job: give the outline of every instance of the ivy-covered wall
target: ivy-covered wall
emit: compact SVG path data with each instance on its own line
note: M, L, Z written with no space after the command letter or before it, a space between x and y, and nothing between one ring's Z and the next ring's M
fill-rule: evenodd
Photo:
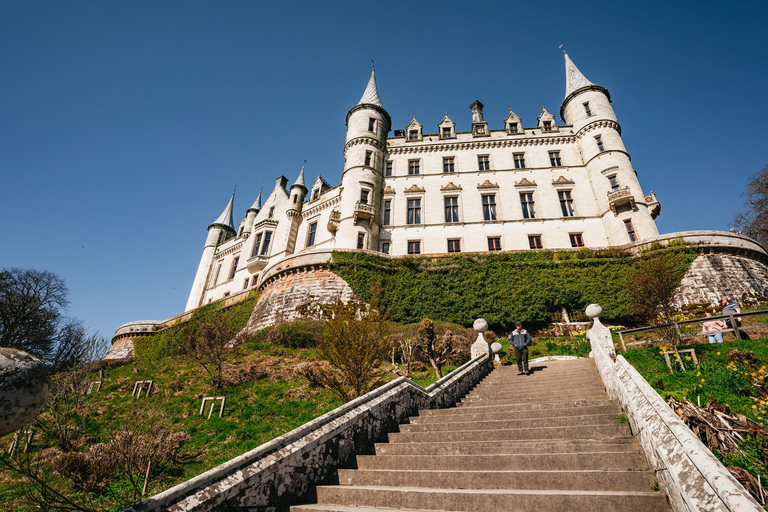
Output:
M358 297L370 302L372 289L379 288L379 302L382 307L391 311L397 321L408 323L420 321L424 316L467 326L481 316L493 326L510 326L518 319L528 324L541 325L548 323L551 315L562 308L583 309L590 303L600 303L606 320L625 322L632 318L627 305L626 274L637 259L620 251L583 249L576 251L529 251L512 253L464 254L435 257L414 257L388 258L361 252L334 252L330 269L348 283ZM671 243L667 248L658 248L651 252L664 251L676 258L676 279L680 280L698 254L697 248ZM649 257L650 252L638 257Z

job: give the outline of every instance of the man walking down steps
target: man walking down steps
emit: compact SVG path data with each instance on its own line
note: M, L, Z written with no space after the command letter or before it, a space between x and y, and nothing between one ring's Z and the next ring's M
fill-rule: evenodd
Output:
M509 366L496 368L454 408L421 411L400 428L400 432L389 434L389 442L375 444L375 455L357 456L357 469L339 470L339 485L317 487L317 503L292 507L292 512L347 512L436 511L497 512L520 511L605 512L670 511L665 495L655 490L658 486L636 439L632 437L618 404L608 398L592 359L541 362L535 373L525 379L509 378L515 369Z
M521 321L516 321L516 329L511 333L509 338L511 347L513 347L518 369L518 375L530 375L528 363L528 348L532 343L531 337L527 330L523 329Z

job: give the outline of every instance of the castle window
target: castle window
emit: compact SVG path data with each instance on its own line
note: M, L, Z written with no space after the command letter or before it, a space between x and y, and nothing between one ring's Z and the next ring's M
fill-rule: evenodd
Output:
M421 199L408 199L407 204L407 224L421 224Z
M408 241L407 249L407 253L410 255L421 254L420 241Z
M523 217L526 219L535 219L535 214L533 193L521 193L520 197L522 208Z
M293 197L293 202L294 204L297 203L298 195L299 194L295 194Z
M461 252L461 247L460 240L458 239L450 239L447 241L448 245L448 253L457 253Z
M599 135L595 137L595 140L599 151L601 152L605 151L601 135Z
M261 250L260 255L268 255L272 234L271 230L264 233L266 234L265 235L264 242Z
M239 257L235 257L237 258L234 258L232 266L229 274L228 279L233 279L239 262Z
M385 176L392 176L393 168L393 163L391 160L386 162L385 172Z
M269 211L268 218L273 218L274 211L274 207L275 206L271 207Z
M525 160L524 153L514 153L513 156L515 168L519 169L524 168L525 168Z
M381 252L384 254L389 254L390 248L390 242L382 242L382 247Z
M574 233L569 235L571 246L571 247L576 248L580 248L584 247L584 245L583 238L581 233Z
M375 131L376 121L374 118L369 118L368 131L373 132Z
M551 132L552 130L552 125L551 121L544 121L543 124L543 131L546 132Z
M509 123L508 125L508 129L509 133L514 134L518 133L518 123Z
M558 194L560 202L562 213L564 217L570 217L574 216L573 201L571 195L571 191L567 190L565 191L558 191Z
M529 235L528 237L529 245L530 249L542 249L543 245L541 235Z
M483 212L484 220L489 221L493 221L497 220L496 209L495 194L488 194L486 195L482 195L482 200Z
M420 174L420 164L419 160L409 160L409 169L408 174L411 175L416 175Z
M447 138L451 137L451 127L449 126L445 126L443 127L442 128L442 137Z
M458 197L445 197L445 222L452 223L459 222L459 216Z
M317 228L317 224L316 222L309 225L309 231L308 236L307 247L315 246Z
M443 158L443 172L446 173L453 173L455 170L455 161L454 157L447 157Z
M611 188L611 191L617 191L620 187L616 175L608 177Z
M372 152L370 151L366 151L365 158L365 164L366 166L370 166L371 164L371 160Z
M489 156L487 155L480 155L482 156L478 156L478 169L482 171L485 170L489 170Z
M216 286L220 273L222 267L222 263L220 262L219 262L216 269L213 280L213 286Z
M583 104L587 117L589 117L593 115L590 107L589 102L588 102L583 103Z
M320 190L318 189L314 189L312 193L312 199L313 201L317 199L319 195Z
M408 133L408 140L414 141L418 140L418 130L410 130Z
M631 242L636 242L637 238L636 233L631 220L627 218L624 222L630 241Z
M383 225L390 225L391 223L391 200L385 200L384 202L383 215Z
M368 204L369 191L365 189L364 189L362 190L361 191L360 202L363 204Z
M251 278L246 278L244 281L243 289L247 289L250 279Z
M501 248L500 237L488 237L488 250L491 251L501 251Z
M357 244L357 249L362 250L365 248L365 234L364 232L360 232L358 233Z
M257 255L259 250L260 245L262 240L262 233L258 233L256 236L255 242L253 247L252 256L252 257Z
M558 167L562 165L561 163L560 152L558 151L550 151L549 154L550 162L551 166L558 166Z

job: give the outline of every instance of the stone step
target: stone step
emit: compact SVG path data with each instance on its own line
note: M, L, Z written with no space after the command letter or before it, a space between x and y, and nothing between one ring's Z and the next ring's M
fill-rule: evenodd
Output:
M550 418L558 418L596 414L612 414L617 417L623 413L618 403L600 406L559 408L530 410L516 410L497 412L466 412L464 408L456 409L456 413L461 410L464 414L442 415L423 415L409 417L409 424L419 424L430 423L438 421L444 423L475 421L506 420L517 419Z
M404 424L399 426L400 432L433 432L475 430L494 430L560 426L597 425L609 425L616 424L617 414L595 414L591 415L536 418L523 418L479 421L447 422L437 422Z
M525 403L511 404L502 406L496 405L466 406L443 409L430 409L418 411L419 416L428 417L446 417L456 415L475 414L485 412L503 412L566 409L577 409L589 407L615 405L615 402L607 398L600 399L583 399L553 400L530 403Z
M612 425L591 425L530 428L502 430L482 430L447 432L413 432L389 433L388 438L390 443L417 442L456 441L474 441L480 439L487 441L565 439L594 439L598 440L609 438L630 436L630 430L627 424L616 424Z
M471 489L517 489L540 490L546 489L600 491L649 491L655 483L651 473L643 471L602 471L598 470L566 471L536 470L524 471L492 471L388 470L339 470L339 485L364 486L380 486L395 487L404 486L426 488Z
M642 453L621 451L617 452L569 453L538 454L472 455L451 456L447 455L419 456L415 455L369 455L357 456L357 469L406 470L441 470L447 468L460 471L545 470L575 471L582 470L625 471L641 471L648 468Z
M400 443L375 443L375 450L377 455L483 455L490 453L499 454L577 453L588 452L597 452L640 451L639 443L632 437L617 437L602 440L584 439L517 440L500 442L478 441L471 441L453 442L447 441Z
M511 395L507 397L486 399L479 398L463 399L460 401L461 407L483 405L500 406L514 404L522 404L533 403L542 400L555 398L550 394L545 394L537 395L527 394L525 395ZM586 399L594 399L607 398L607 394L604 390L596 391L589 391L573 390L568 392L558 393L556 398L561 400Z
M592 385L580 385L571 387L563 386L553 387L555 386L537 387L523 390L512 387L504 389L473 391L467 394L463 399L465 401L477 399L500 399L517 396L523 396L536 398L548 396L558 396L578 392L581 394L605 393L605 388L600 384Z
M586 385L604 385L598 375L590 375L588 376L580 376L576 378L544 380L532 379L528 376L518 376L496 382L484 382L474 387L470 392L478 392L492 390L505 389L532 390L544 387L552 387L565 389L571 387Z
M393 510L400 510L404 512L449 512L447 511L443 511L431 510L427 511L423 509L393 509L389 507L378 508L370 507L349 506L329 504L319 505L321 504L312 504L310 505L306 505L292 506L290 510L297 512L393 512Z
M490 489L483 490L469 489L435 489L406 487L347 486L322 486L317 488L318 501L322 504L340 504L345 506L378 507L418 510L506 512L538 510L578 512L612 512L643 511L647 512L668 511L665 497L657 492L624 491L620 492L602 491L512 490ZM307 508L295 507L295 510L310 511L313 504Z

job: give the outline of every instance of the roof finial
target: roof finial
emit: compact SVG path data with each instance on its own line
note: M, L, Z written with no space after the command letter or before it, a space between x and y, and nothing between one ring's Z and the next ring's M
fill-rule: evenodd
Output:
M567 55L567 53L565 49L563 44L561 44L560 43L559 48L563 51L564 55Z

